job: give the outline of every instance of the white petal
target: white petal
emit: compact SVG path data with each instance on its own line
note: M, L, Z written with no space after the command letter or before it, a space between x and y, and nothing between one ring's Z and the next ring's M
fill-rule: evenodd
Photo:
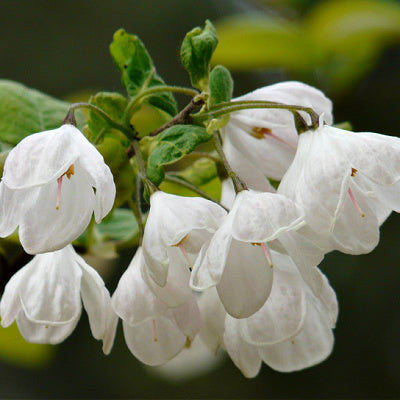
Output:
M152 320L148 320L136 326L130 326L127 322L123 321L123 328L125 340L129 349L135 357L145 364L154 366L163 364L171 359L180 352L186 343L186 336L181 332L176 323L169 319L161 317Z
M11 190L2 181L0 184L0 236L5 237L14 232L18 225L23 214L29 210L37 195L38 191L36 188L24 190Z
M211 240L204 244L194 264L193 269L191 273L190 280L190 287L194 290L198 291L202 291L212 287L218 283L219 279L213 279L210 274L207 264L207 253Z
M148 287L142 278L141 269L141 264L144 262L141 247L139 247L129 266L120 279L117 288L112 297L112 306L115 311L122 320L133 326L141 323L146 320L153 318L163 312L166 308L161 301L157 300L153 292Z
M313 300L307 299L307 307L306 318L301 332L293 339L279 344L268 346L259 347L259 352L264 362L274 369L281 372L289 372L303 369L319 363L329 356L332 350L334 340L332 332L326 322L326 319L318 312Z
M266 302L260 310L248 318L238 321L238 325L243 339L250 344L256 345L275 344L288 340L297 334L302 328L306 312L306 301L305 296L304 283L295 265L290 257L273 252L270 253L274 260L274 278L271 293Z
M20 290L21 282L27 270L29 274L29 263L12 276L5 287L4 293L1 298L0 308L1 318L1 325L5 328L12 324L21 309L20 294Z
M27 264L25 273L21 282L19 291L22 308L27 319L36 324L51 325L64 325L76 320L81 311L81 302L80 293L82 273L74 258L72 246L69 246L61 250L55 252L42 254L35 256L31 262Z
M99 224L112 208L116 194L116 190L112 174L109 168L105 163L103 157L91 143L86 138L78 129L74 136L75 141L79 147L80 151L80 155L77 161L77 165L83 169L90 177L90 185L96 188L96 194L94 212L96 222Z
M177 248L169 248L167 249L170 261L169 271L166 285L162 287L155 283L151 277L147 265L142 262L141 269L142 277L144 281L158 299L162 301L169 307L176 307L186 302L192 295L192 291L189 286L190 271L186 261Z
M219 347L223 344L224 323L226 312L220 300L217 292L215 288L211 288L202 293L199 302L199 306L203 321L203 325L200 334L203 340L215 355Z
M57 182L56 180L40 188L40 192L33 210L21 217L19 232L21 242L26 252L33 254L57 250L65 246L70 243L83 233L89 223L94 207L94 193L86 178L87 176L84 171L77 167L73 176L69 179L63 178L61 193L61 198L59 209L56 209L57 199Z
M74 330L80 318L80 312L70 321L66 323L55 325L49 325L41 323L36 323L29 320L21 310L16 320L21 335L29 342L43 344L58 344L65 340Z
M35 186L44 185L52 181L54 181L67 171L69 167L73 164L79 155L79 149L74 140L77 131L81 136L80 131L71 125L62 125L61 127L50 131L46 131L31 135L22 140L9 154L6 160L4 167L3 180L10 189L27 188Z
M182 240L194 230L204 230L207 232L214 232L218 227L221 220L226 215L226 211L217 204L201 198L185 197L172 195L158 191L152 195L150 200L151 205L143 240L143 251L147 266L148 265L152 279L161 286L165 285L167 280L169 259L166 248L180 244ZM204 242L209 239L209 235L204 235L203 242L198 244L197 250L199 250ZM202 238L198 231L195 237ZM194 247L193 243L189 246Z
M241 371L245 377L250 378L255 377L258 373L261 367L261 360L256 347L248 344L241 338L237 324L237 320L227 315L225 322L224 345L230 357L234 363Z
M182 333L186 335L189 340L193 341L195 336L200 330L202 325L202 321L199 308L196 299L194 295L185 303L173 309L174 314L176 322Z
M111 350L115 334L117 321L118 319L111 306L110 294L106 288L102 279L95 269L89 266L80 256L76 254L77 261L83 272L82 277L81 294L84 307L88 315L90 327L94 338L99 340L103 340L103 350L105 354L108 354Z
M316 232L329 233L333 229L348 191L351 174L351 165L343 160L340 150L330 138L323 134L320 127L315 132L307 131L300 136L297 153L293 162L280 183L278 193L285 195L293 200L305 213L307 221Z
M261 247L238 241L233 239L223 274L217 288L218 293L223 304L227 312L231 315L237 318L245 318L250 316L260 309L267 299L271 291L273 275L272 269L267 260Z
M260 169L259 166L252 163L252 159L247 159L232 143L231 135L233 130L229 129L224 139L223 149L226 157L232 169L249 188L260 191L274 192L275 190ZM227 204L223 203L221 198L221 203L229 207L234 203L232 202Z
M270 241L275 239L285 232L298 229L305 224L303 214L289 198L275 193L257 193L249 191L243 191L238 194L242 199L242 201L236 212L232 228L232 235L235 239L251 243L258 243Z

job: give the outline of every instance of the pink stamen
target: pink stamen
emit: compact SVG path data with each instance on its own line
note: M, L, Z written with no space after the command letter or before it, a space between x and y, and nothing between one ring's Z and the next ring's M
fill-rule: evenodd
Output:
M282 143L283 143L295 150L296 150L296 146L293 145L289 143L288 142L272 133L268 133L264 135L266 136L270 136L279 141Z
M264 252L264 254L271 268L273 268L273 265L270 257L266 247L264 243L261 243L261 246Z
M154 342L157 342L158 341L157 334L156 320L153 317L152 322L152 327L154 339Z
M61 193L62 182L63 174L61 177L57 178L58 185L57 198L56 207L57 211L59 209Z
M193 267L192 263L182 243L182 242L178 244L178 246L186 259L189 265L189 270L192 271Z
M357 210L361 216L361 217L365 217L365 215L362 211L360 207L356 201L352 192L350 188L349 187L348 192L353 203Z

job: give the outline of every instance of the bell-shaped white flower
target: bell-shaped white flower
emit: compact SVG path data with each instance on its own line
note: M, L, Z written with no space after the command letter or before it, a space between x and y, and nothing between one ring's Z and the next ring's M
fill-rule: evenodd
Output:
M236 319L225 313L216 290L212 288L203 293L200 302L200 308L202 313L204 324L200 334L205 343L214 351L220 346L225 348L234 363L246 377L254 377L258 373L263 361L272 368L279 371L288 372L303 369L314 365L324 360L331 352L333 345L333 337L332 330L335 326L338 310L336 297L325 276L321 274L323 286L319 296L315 296L302 279L295 264L289 257L272 251L272 256L280 261L274 275L274 280L271 293L266 303L251 317L243 319Z
M191 254L197 255L203 245L217 229L226 215L226 211L219 205L203 198L197 197L183 197L165 193L157 190L150 198L150 209L143 237L143 253L150 276L159 286L164 286L167 281L169 266L171 262L170 257L181 252L187 260L189 270L191 262Z
M295 260L305 278L315 291L319 292L320 276L314 271L312 266L322 261L324 251L308 241L295 231L306 225L301 211L289 198L273 193L260 193L244 190L237 195L232 209L225 220L209 242L202 249L196 261L191 277L191 287L196 290L203 290L213 286L217 287L218 294L228 313L237 318L245 318L255 313L266 301L271 291L273 275L274 258L270 256L268 247L272 246L281 248L289 253Z
M57 129L31 135L22 140L9 154L5 162L3 176L0 186L0 237L9 236L19 226L20 241L26 252L33 254L54 251L64 247L78 237L86 228L93 213L98 224L113 206L116 190L112 175L102 156L77 128L72 125L66 124Z
M116 326L118 318L112 309L110 295L98 273L91 267L74 251L73 247L70 245L60 250L37 255L11 278L6 287L0 303L1 325L7 328L15 319L23 337L29 342L47 344L57 344L61 342L71 334L80 318L82 307L82 301L89 318L90 327L93 335L96 339L103 341L103 350L106 355L110 352L114 341Z
M188 296L186 292L188 287L187 281L178 294L173 292L173 288L179 289L172 273L168 276L167 284L162 288L153 283L156 293L147 285L142 275L146 272L145 261L143 257L142 248L139 247L128 268L122 276L112 298L112 306L122 320L125 340L132 354L145 364L154 366L163 364L177 355L184 347L187 342L193 341L201 326L201 318L196 299L192 293ZM167 304L173 302L174 295L176 299L174 303L181 304L175 307L171 307ZM186 296L186 301L182 304L178 299Z
M332 249L336 249L346 253L357 254L369 252L376 246L379 240L379 227L392 210L400 211L400 138L371 133L357 133L343 130L326 125L322 123L317 130L306 132L300 136L299 144L295 159L280 184L278 192L289 197L304 210L306 221L314 231L318 232L319 240L324 239Z
M290 111L282 109L266 109L248 109L235 112L231 114L229 123L222 129L224 140L224 150L227 154L227 158L233 169L251 189L262 190L258 176L262 175L276 180L280 180L290 165L295 155L298 140L298 136L293 116ZM240 101L268 101L291 105L310 107L318 114L324 114L326 123L332 123L332 103L322 92L315 88L300 82L290 81L263 87L233 100ZM243 161L240 164L231 147L247 161L247 167L242 169ZM307 113L299 112L308 124L312 123L310 117Z

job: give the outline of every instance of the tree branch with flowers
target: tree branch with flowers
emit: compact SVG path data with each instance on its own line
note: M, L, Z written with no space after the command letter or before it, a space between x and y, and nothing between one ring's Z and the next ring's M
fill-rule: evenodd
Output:
M68 104L11 81L0 81L0 109L5 109L0 140L3 175L0 185L0 236L20 245L33 259L13 275L6 286L0 303L1 325L8 328L15 320L23 337L29 342L59 344L74 331L84 305L93 336L102 342L105 355L111 351L119 318L128 348L136 358L148 365L162 365L192 347L194 341L201 342L208 352L223 349L246 377L257 376L262 362L279 371L290 372L310 367L326 359L332 351L338 308L335 292L317 266L328 252L336 250L351 254L364 254L373 250L379 242L379 227L393 210L400 212L400 139L373 133L356 133L333 126L332 103L319 89L292 80L261 88L233 100L233 79L225 66L209 66L218 42L217 33L210 20L203 28L197 27L187 34L181 46L181 59L191 79L192 88L167 85L159 75L141 39L122 30L117 31L109 48L127 93L101 92L93 95L87 103ZM137 251L111 296L98 272L78 254L93 251L100 244L110 244L115 251L128 246ZM142 129L139 117L146 111L154 122L151 130ZM179 112L174 93L190 97L187 103ZM114 233L106 237L100 234L103 224L112 225ZM6 242L0 244L7 255Z

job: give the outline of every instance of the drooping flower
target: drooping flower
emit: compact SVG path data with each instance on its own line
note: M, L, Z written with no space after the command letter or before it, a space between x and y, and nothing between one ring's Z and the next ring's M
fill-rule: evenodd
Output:
M298 136L292 112L282 109L264 109L248 109L235 112L231 114L229 122L222 130L224 141L224 149L227 153L227 158L233 169L246 183L250 189L265 190L260 187L261 175L279 181L290 165L294 157L298 141ZM300 82L291 81L279 83L261 88L237 98L233 101L268 101L291 105L310 107L318 114L324 114L324 118L327 123L332 124L332 103L322 92L315 88ZM311 122L310 116L301 110L300 114L309 125ZM237 153L242 158L247 160L247 167L242 169L243 163L238 161ZM230 147L236 148L236 154Z
M300 136L299 144L295 159L280 184L278 192L289 197L304 210L306 221L314 231L318 232L319 240L323 237L330 247L351 254L359 254L371 251L379 242L379 227L393 209L400 213L400 138L372 133L359 133L347 131L325 125L321 122L318 130L306 132Z
M273 267L275 260L270 256L268 248L277 248L290 254L294 259L304 278L317 294L321 285L320 278L313 266L317 264L322 260L324 251L297 232L305 225L304 217L300 209L289 199L281 195L270 193L257 193L252 191L244 190L237 195L232 209L216 233L202 249L195 263L190 282L192 288L200 291L215 286L227 312L237 318L246 318L253 314L262 307L271 292L273 277Z
M76 127L66 124L57 129L31 135L22 140L9 154L5 162L3 176L0 186L0 237L9 236L19 226L20 241L26 252L33 254L54 251L64 247L78 237L86 228L92 216L93 212L97 223L112 209L115 196L115 186L111 172L101 155Z
M267 301L262 308L249 318L236 319L226 313L215 289L212 288L203 293L199 304L204 322L200 335L213 352L219 347L225 348L234 363L246 377L253 377L257 375L263 361L273 369L284 372L294 371L310 367L322 361L331 353L333 345L333 337L332 330L335 326L338 310L336 297L325 276L321 274L323 286L319 296L315 296L302 279L295 264L289 257L272 251L272 255L279 261L275 274L271 293Z
M150 276L159 286L164 286L167 281L170 258L170 254L182 253L188 261L188 270L191 263L191 254L197 255L203 245L218 228L221 222L226 215L226 211L219 205L203 198L197 197L185 197L169 194L158 190L150 198L151 205L143 237L143 253Z
M118 318L111 308L111 299L102 279L97 272L84 261L74 250L73 246L69 245L63 249L53 252L36 255L32 260L12 277L6 286L0 303L1 325L7 328L15 319L22 336L29 342L47 344L59 344L71 334L80 318L82 307L82 303L88 315L91 330L94 337L103 341L103 353L108 354L111 350L114 339L116 326Z
M194 294L186 295L183 303L178 300L186 290L183 286L180 293L175 294L173 289L177 287L172 274L169 275L165 286L156 288L158 293L154 293L144 280L142 274L146 273L145 262L141 247L139 247L129 266L119 281L118 286L112 297L112 305L115 311L122 320L125 340L131 353L145 364L154 366L163 364L177 355L187 343L193 341L201 326L201 317ZM172 301L179 305L172 307L168 305ZM184 286L188 287L187 282ZM175 297L175 301L171 300Z

